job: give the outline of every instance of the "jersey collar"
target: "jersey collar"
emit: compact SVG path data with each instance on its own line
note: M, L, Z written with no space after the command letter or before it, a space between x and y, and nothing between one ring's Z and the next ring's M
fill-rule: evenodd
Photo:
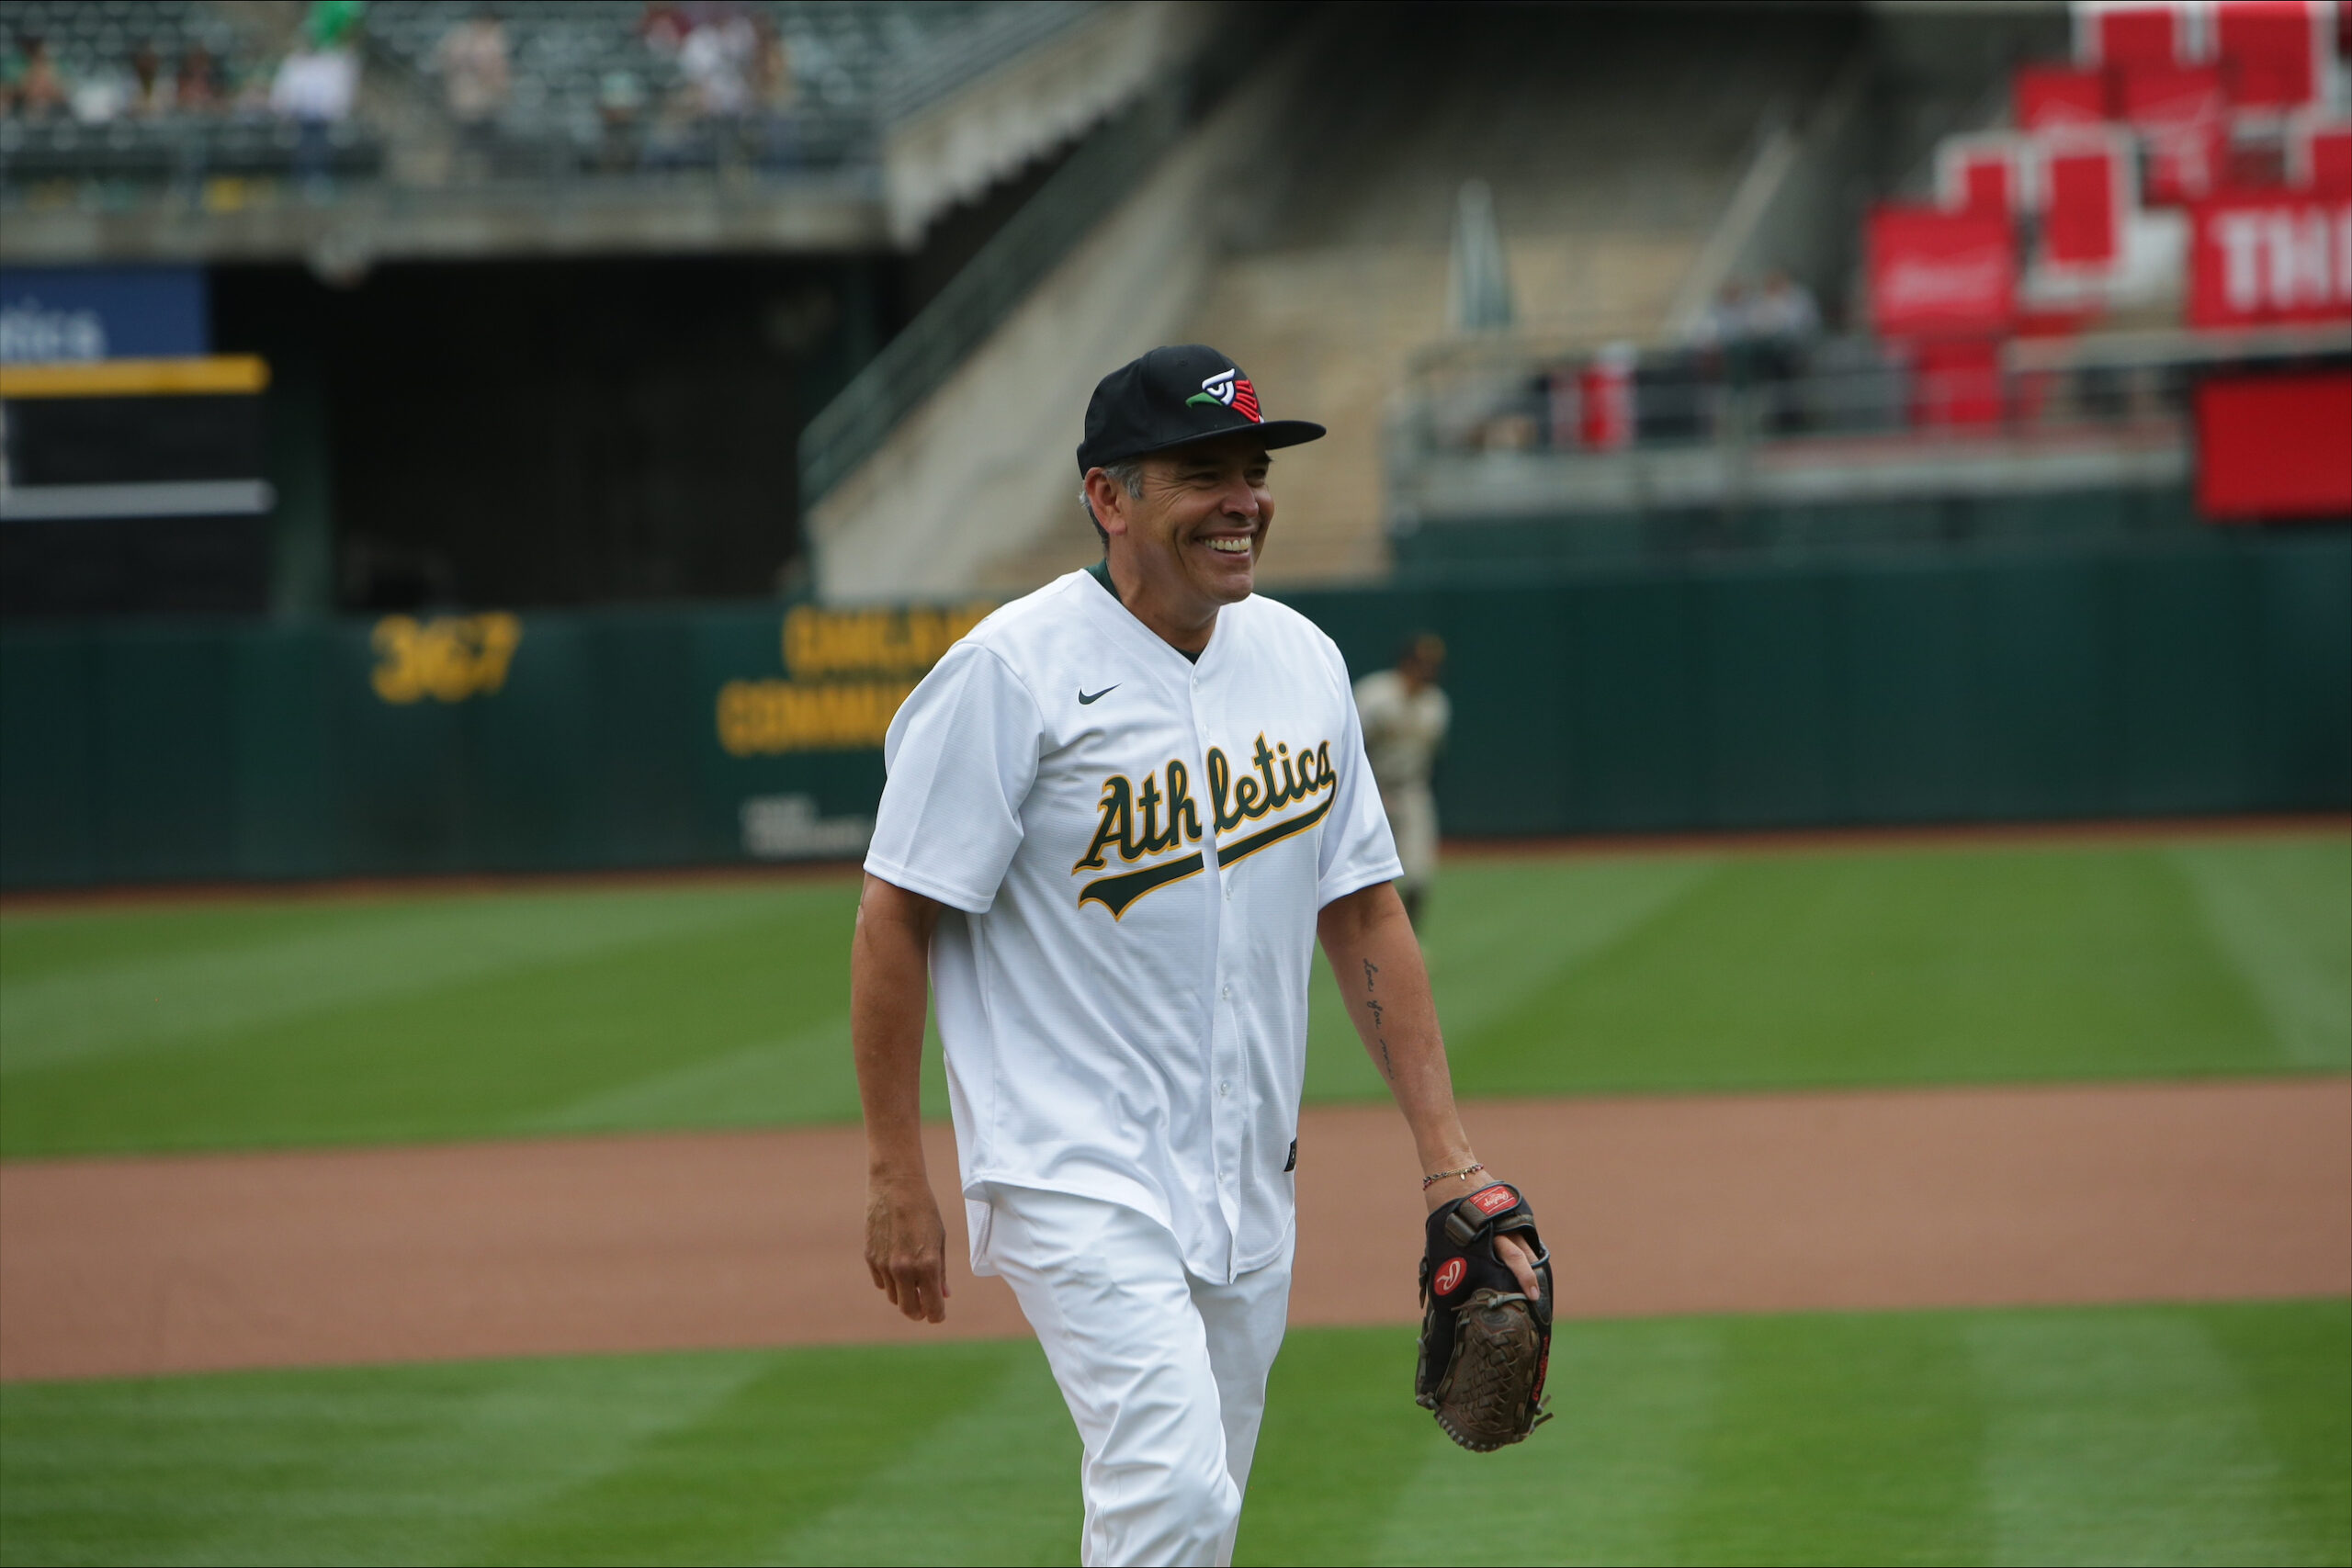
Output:
M1230 605L1223 607L1213 623L1211 637L1196 658L1187 656L1139 620L1122 602L1108 579L1107 564L1099 570L1091 567L1072 575L1078 577L1094 577L1098 585L1073 584L1082 600L1091 603L1091 611L1128 638L1148 645L1158 658L1175 660L1193 674L1210 668L1218 657L1219 649L1227 640L1226 627L1229 613L1238 606Z

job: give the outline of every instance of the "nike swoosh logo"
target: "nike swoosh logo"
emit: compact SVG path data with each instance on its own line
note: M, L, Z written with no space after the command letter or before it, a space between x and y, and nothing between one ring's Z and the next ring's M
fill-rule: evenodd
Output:
M1079 694L1078 700L1081 705L1091 704L1114 690L1117 689L1117 683L1111 687L1107 687L1090 694L1081 689Z

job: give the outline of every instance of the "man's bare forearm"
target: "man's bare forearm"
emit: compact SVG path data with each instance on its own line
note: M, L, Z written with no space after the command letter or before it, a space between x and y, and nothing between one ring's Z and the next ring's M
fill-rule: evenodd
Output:
M921 1138L920 1068L926 1006L928 950L941 906L869 874L861 898L852 957L852 1035L868 1148L866 1258L874 1282L910 1319L937 1322L944 1316L947 1294L942 1219L929 1183Z
M921 1059L927 999L928 947L939 908L933 903L868 875L861 900L853 946L852 1038L872 1174L903 1177L922 1175L924 1167L921 1138Z
M1447 1061L1424 960L1401 903L1392 885L1383 884L1343 897L1324 908L1317 931L1354 1024L1375 1067L1380 1070L1409 1127L1425 1173L1459 1169L1473 1158L1456 1111Z

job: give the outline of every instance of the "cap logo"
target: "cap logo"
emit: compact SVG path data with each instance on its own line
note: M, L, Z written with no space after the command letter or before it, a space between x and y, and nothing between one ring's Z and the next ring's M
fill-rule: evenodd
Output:
M1186 406L1204 404L1232 408L1252 423L1263 423L1261 412L1251 383L1236 369L1230 368L1204 380L1201 391L1186 399Z

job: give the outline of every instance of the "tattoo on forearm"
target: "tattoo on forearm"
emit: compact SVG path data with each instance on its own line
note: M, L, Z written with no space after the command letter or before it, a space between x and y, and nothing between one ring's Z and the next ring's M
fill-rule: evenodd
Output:
M1394 1078L1393 1064L1385 1036L1384 1006L1374 996L1375 979L1379 967L1368 959L1362 962L1365 976L1366 1009L1372 1021L1374 1038L1380 1055L1384 1076L1393 1082Z

